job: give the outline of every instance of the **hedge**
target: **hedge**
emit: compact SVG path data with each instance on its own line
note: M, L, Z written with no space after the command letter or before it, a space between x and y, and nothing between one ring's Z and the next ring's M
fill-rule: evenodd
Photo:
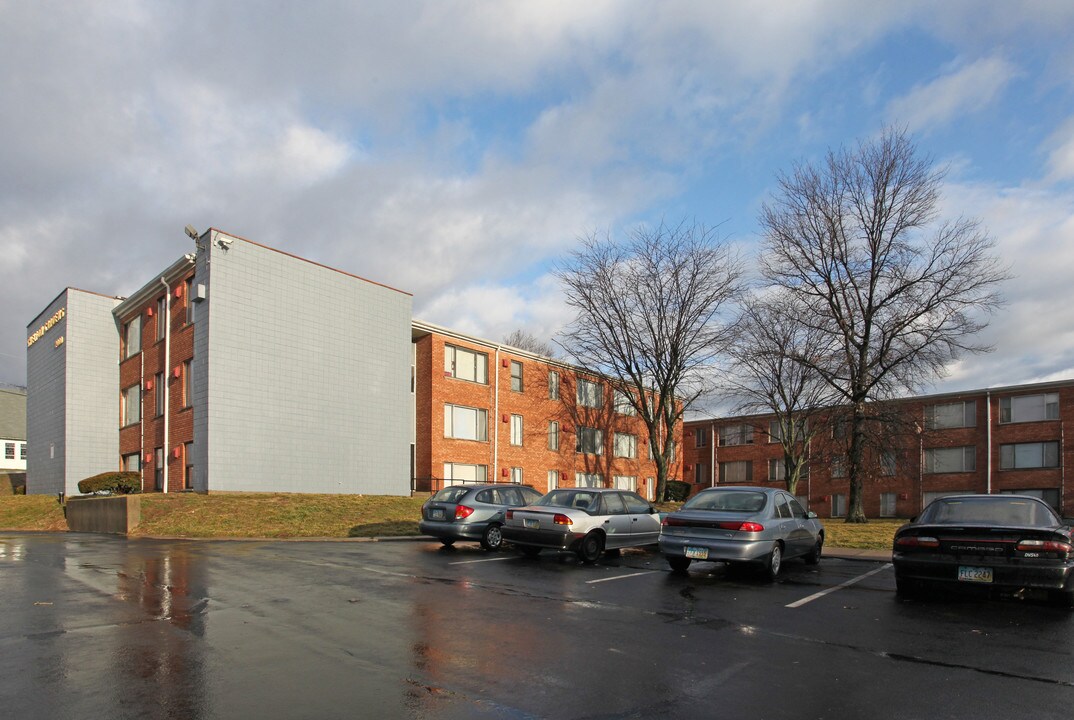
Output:
M141 481L139 472L119 471L100 473L78 482L78 488L81 494L93 494L97 493L112 494L132 494L141 492Z

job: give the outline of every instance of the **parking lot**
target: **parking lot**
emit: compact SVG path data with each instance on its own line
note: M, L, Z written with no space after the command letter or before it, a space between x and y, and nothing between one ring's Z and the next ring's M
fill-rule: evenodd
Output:
M629 551L587 567L568 555L527 559L510 552L486 553L472 543L444 549L436 542L189 542L137 541L86 535L0 534L0 704L13 718L198 717L642 718L657 717L845 718L1066 717L1074 700L1074 613L1030 599L952 595L934 601L898 602L887 563L826 558L816 567L790 560L775 584L713 564L695 563L685 575L671 573L657 552Z

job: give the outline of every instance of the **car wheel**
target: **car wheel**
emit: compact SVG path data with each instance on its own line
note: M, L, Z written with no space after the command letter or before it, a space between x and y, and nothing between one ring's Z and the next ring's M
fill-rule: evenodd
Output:
M440 541L444 547L451 547L455 542L455 538L440 538Z
M577 552L578 556L583 563L591 564L597 561L603 553L604 547L604 540L601 534L594 531L583 537L579 544Z
M1070 608L1074 607L1074 592L1070 591L1056 590L1049 591L1049 599L1051 603L1059 607L1066 608Z
M818 536L818 537L813 548L804 558L805 562L810 565L815 565L819 563L822 554L823 540L823 536Z
M501 530L501 526L497 523L490 523L486 528L480 542L483 548L489 551L498 551L502 546L503 542L503 538Z
M782 563L782 549L781 544L777 543L773 546L772 550L764 562L764 575L769 580L774 580L778 577Z
M667 562L674 572L686 572L691 564L691 559L683 556L667 556Z
M541 547L529 546L524 545L522 546L518 546L523 555L529 558L534 558L538 557L541 551Z

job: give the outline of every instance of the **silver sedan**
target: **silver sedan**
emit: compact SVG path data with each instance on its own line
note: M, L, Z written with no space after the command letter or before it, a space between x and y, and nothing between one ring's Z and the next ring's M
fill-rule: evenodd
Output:
M806 511L796 499L785 491L773 488L734 486L705 489L687 501L680 510L666 516L663 522L659 545L673 571L685 571L694 560L755 564L763 568L768 577L774 579L779 573L783 559L802 556L809 565L819 563L824 540L824 529L814 513Z
M550 491L534 504L506 511L502 531L503 539L516 545L526 556L536 556L544 549L573 551L587 564L593 563L607 550L655 544L660 536L660 516L651 504L633 492L607 488L570 488Z

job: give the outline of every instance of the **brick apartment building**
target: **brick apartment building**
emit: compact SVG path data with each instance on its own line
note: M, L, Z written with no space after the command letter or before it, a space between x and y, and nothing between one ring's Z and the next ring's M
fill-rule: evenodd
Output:
M580 377L570 365L411 319L411 295L214 229L196 238L194 252L180 258L126 299L67 288L28 327L28 492L77 494L78 480L111 469L140 471L144 491L250 491L405 494L468 480L524 482L542 490L563 485L614 485L653 495L656 467L649 457L647 433L627 403L598 377Z
M871 458L863 485L863 503L867 517L912 517L934 498L957 493L1020 493L1039 496L1066 516L1074 516L1074 494L1065 488L1065 467L1074 456L1074 446L1065 441L1065 426L1074 419L1074 381L1070 380L909 398L894 403L906 422L882 457ZM685 426L683 478L698 487L720 484L784 485L782 447L771 438L779 431L768 414L688 421ZM796 491L801 501L823 518L846 515L848 487L841 423L833 416L820 418L825 427L815 434L808 448L809 466Z

